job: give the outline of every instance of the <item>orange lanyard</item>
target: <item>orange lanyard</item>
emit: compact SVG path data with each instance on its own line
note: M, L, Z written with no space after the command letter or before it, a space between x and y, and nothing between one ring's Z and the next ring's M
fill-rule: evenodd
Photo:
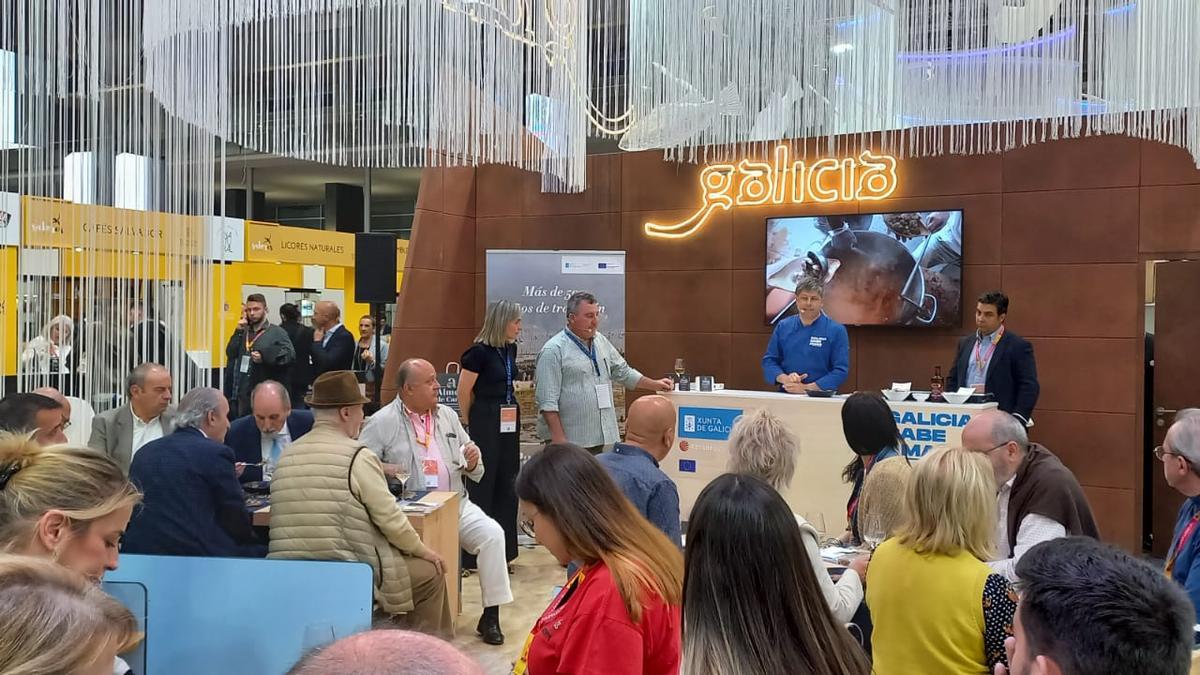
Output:
M245 351L249 352L258 338L262 336L265 331L265 327L258 331L253 337L254 338L249 337L249 329L247 329L246 334L247 336L245 346Z
M424 439L418 431L418 427L414 423L414 436L418 444L422 446L428 452L435 427L432 412L426 416L423 424L424 428Z
M983 373L987 364L992 356L1000 339L1002 338L1004 331L1004 326L1001 326L993 335L990 341L991 343L988 350L985 355L980 355L980 340L976 341L974 351L972 356L980 372Z
M562 590L555 600L551 607L534 625L524 644L520 655L513 668L513 675L523 675L527 672L529 651L540 627L550 618L558 614L561 610L560 604L564 595L574 590L586 578L582 567Z
M1167 561L1165 568L1165 573L1169 578L1173 571L1176 560L1178 556L1194 532L1198 524L1200 524L1200 512L1197 512L1192 518L1188 524L1181 533L1179 538Z

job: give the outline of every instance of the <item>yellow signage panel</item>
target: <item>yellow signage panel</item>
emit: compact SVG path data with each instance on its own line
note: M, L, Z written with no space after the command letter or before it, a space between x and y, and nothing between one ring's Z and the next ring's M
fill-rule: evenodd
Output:
M273 262L350 267L354 267L354 235L349 233L304 228L288 227L269 223L246 221L246 262Z
M203 253L204 222L198 217L73 203L55 199L36 197L24 197L24 246L31 247L171 255L199 256Z

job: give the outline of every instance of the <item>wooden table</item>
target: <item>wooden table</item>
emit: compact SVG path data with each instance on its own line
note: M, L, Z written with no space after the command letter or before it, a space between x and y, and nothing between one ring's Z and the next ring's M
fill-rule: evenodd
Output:
M426 546L440 555L447 565L446 575L447 595L451 606L458 613L462 612L459 590L460 569L459 518L460 494L453 492L431 492L419 499L423 503L436 505L429 513L406 512L406 515ZM270 519L270 506L265 506L253 512L253 525L260 527L269 527Z

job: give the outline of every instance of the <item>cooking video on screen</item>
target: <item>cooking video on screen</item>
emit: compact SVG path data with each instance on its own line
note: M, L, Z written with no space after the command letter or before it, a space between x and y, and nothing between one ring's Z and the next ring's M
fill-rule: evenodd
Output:
M931 211L921 212L773 218L767 220L765 319L769 325L796 313L794 290L803 277L819 278L824 284L824 312L836 321L849 325L884 325L926 327L956 326L960 323L962 264L962 211Z

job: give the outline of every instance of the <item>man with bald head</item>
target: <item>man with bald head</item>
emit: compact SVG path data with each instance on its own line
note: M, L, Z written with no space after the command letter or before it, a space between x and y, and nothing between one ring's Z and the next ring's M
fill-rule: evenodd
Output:
M485 470L479 448L473 443L455 411L437 402L439 386L436 369L426 360L409 358L400 365L397 379L398 397L368 419L359 439L383 460L385 473L389 475L408 474L407 485L408 490L453 491L460 494L459 533L461 549L477 557L483 612L476 629L484 642L494 645L503 644L504 640L499 621L499 606L513 601L507 566L505 535L501 526L470 500L463 482L464 477L478 482Z
M993 467L997 487L998 523L995 559L989 563L995 573L1017 582L1016 565L1023 554L1038 543L1070 535L1081 535L1099 538L1099 532L1083 490L1070 470L1049 449L1028 440L1025 424L1015 415L997 410L989 410L971 418L963 430L961 443L968 450L985 454Z
M354 357L356 341L352 334L342 325L340 308L333 301L321 301L316 304L312 319L314 328L311 354L312 364L312 374L314 378L326 372L345 370L351 370Z
M56 387L44 386L33 390L33 393L48 397L59 403L62 407L62 430L65 432L70 427L71 423L72 409L69 401Z
M306 656L289 671L288 675L484 675L479 665L447 642L425 634L401 630L378 630L361 633L338 641Z
M676 433L676 408L670 400L660 395L647 395L634 400L627 413L625 442L614 444L612 452L600 454L598 459L633 505L652 523L678 545L682 547L678 488L659 466L673 447Z
M237 419L232 424L226 437L225 444L234 450L242 483L270 479L284 449L310 431L314 423L313 413L305 410L293 410L289 391L283 384L268 379L256 386L251 395L251 415Z

